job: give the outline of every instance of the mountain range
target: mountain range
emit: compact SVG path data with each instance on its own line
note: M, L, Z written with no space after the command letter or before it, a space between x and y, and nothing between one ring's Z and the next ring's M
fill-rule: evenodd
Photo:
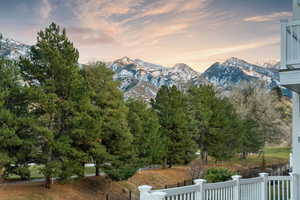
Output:
M266 89L270 90L275 87L280 87L279 76L279 63L272 64L266 63L259 66L234 57L229 59L222 63L217 62L211 66L203 73L197 72L189 66L183 63L178 63L172 67L168 67L143 61L139 59L131 59L126 56L111 63L107 63L107 67L115 72L114 78L120 82L120 89L124 91L124 95L126 99L131 98L138 98L148 101L156 96L156 94L161 86L170 86L174 85L181 89L187 88L191 85L195 85L212 84L221 89L221 91L230 91L233 87L242 83L243 82L249 82L255 84L259 81L264 81L266 84ZM30 46L10 39L4 38L0 33L0 56L13 60L17 59L21 56L26 56L30 50ZM287 96L291 96L291 92L284 88L282 88L283 94Z

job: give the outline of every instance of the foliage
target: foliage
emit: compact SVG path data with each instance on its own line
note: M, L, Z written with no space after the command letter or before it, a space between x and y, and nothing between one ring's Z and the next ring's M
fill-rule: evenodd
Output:
M129 128L127 120L128 114L128 109L123 99L123 93L118 89L119 83L113 80L113 72L106 68L105 64L101 62L96 63L84 66L82 72L86 80L90 93L90 97L95 108L95 115L100 115L102 124L100 131L99 143L101 143L101 148L96 149L92 155L93 158L96 163L97 167L103 166L107 174L113 179L122 180L131 176L137 170L137 162L135 158L135 152L132 144L133 138ZM109 163L109 165L105 165L105 163Z
M93 108L90 102L85 83L80 73L80 69L78 65L78 60L79 54L67 37L65 29L61 30L56 24L52 23L48 28L38 33L37 44L31 48L29 58L22 58L19 63L19 66L26 85L27 94L31 101L29 111L35 118L34 132L38 135L38 139L40 150L40 155L36 158L35 162L44 165L43 173L46 177L47 187L50 187L51 177L57 176L64 179L70 178L74 174L81 176L82 169L84 163L90 160L89 153L92 149L97 148L97 142L93 139L98 138L99 131L99 124L92 114Z
M222 182L226 181L231 180L231 178L234 174L233 172L226 168L218 167L214 167L206 170L203 178L207 180L210 183Z
M36 136L31 130L32 119L30 115L27 111L28 104L22 84L19 71L14 62L6 60L0 59L0 156L0 168L4 167L5 169L4 175L6 176L11 173L19 175L26 180L31 176L27 173L25 173L27 166L33 159L37 151L36 144Z
M84 173L84 164L88 162L96 163L96 171L98 176L100 168L113 180L124 180L133 175L139 167L155 164L173 165L190 163L195 157L195 153L200 149L202 160L207 160L208 155L217 160L228 160L239 152L244 159L250 153L256 153L263 149L264 144L278 142L291 123L291 106L284 101L280 88L274 89L273 93L269 93L261 87L246 85L236 88L230 97L220 96L213 86L206 85L188 88L185 92L174 87L162 86L155 99L151 100L151 105L140 101L130 100L125 102L118 82L113 79L114 73L106 67L105 63L97 62L82 66L78 64L79 53L67 36L66 31L53 23L48 28L38 33L37 43L32 47L28 58L21 58L16 62L0 59L0 169L5 169L4 176L17 175L24 179L29 179L31 174L29 163L35 163L41 166L41 172L46 178L46 185L50 188L51 178L56 177L64 181L69 180L73 176L82 177ZM206 175L210 181L223 181L229 177L231 172L219 168L209 170ZM202 165L195 161L190 164L192 176L199 176L203 172Z
M129 109L128 119L128 123L130 128L130 130L133 135L134 139L133 143L137 156L140 160L142 167L154 164L160 164L163 157L165 153L166 146L164 142L164 138L159 130L160 126L157 114L144 102L140 101L129 100L127 104Z
M259 132L258 129L258 125L256 121L249 119L247 120L241 120L240 140L238 152L241 153L241 158L244 159L246 158L249 153L257 153L262 150L262 149L264 145L262 136Z
M234 156L235 152L236 153L239 142L239 137L240 131L239 120L232 105L227 98L222 98L218 97L216 92L213 86L200 86L198 87L193 87L188 90L189 112L191 115L191 124L192 124L191 128L194 133L197 144L201 151L202 156L202 160L207 160L207 155L213 156L217 160L226 160Z
M175 86L171 87L167 87L163 86L158 92L156 99L152 101L152 107L156 112L158 116L161 128L160 129L162 136L166 137L165 142L167 146L166 154L164 158L166 164L170 167L175 164L180 164L187 163L194 159L196 150L196 145L193 138L194 137L193 132L189 130L190 121L188 113L186 112L187 108L187 101L186 97L183 92L179 91Z

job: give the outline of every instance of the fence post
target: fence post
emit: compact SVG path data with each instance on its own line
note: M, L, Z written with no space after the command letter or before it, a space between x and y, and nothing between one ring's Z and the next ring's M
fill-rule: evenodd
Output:
M144 186L139 186L138 189L140 192L140 200L151 200L151 197L150 192L152 188L153 187L146 185L142 185Z
M259 175L262 179L263 177L263 180L261 184L261 200L268 200L268 173L260 173Z
M241 199L240 196L241 195L240 192L240 179L243 177L239 175L234 175L236 176L232 176L232 178L236 183L236 185L234 187L234 198L232 199L236 200L240 200Z
M196 199L199 200L204 200L205 198L205 190L204 185L206 182L206 180L202 179L198 179L194 180L195 185L198 185L199 187L199 189L196 193Z
M298 181L298 174L294 173L290 173L291 178L292 176L291 185L291 200L299 200L299 196L298 187L299 186Z
M132 193L133 192L129 191L129 200L132 200Z
M164 199L166 195L166 193L164 192L154 192L149 196L151 196L150 199L153 200L164 200Z

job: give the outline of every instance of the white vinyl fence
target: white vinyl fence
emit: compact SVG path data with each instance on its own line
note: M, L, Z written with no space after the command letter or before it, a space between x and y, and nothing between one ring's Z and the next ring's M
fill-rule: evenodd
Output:
M244 179L240 176L233 176L232 180L224 182L214 183L206 183L206 180L200 179L194 181L194 185L175 188L158 190L151 190L151 186L139 186L140 194L140 200L290 200L297 199L298 191L296 174L292 174L289 176L270 176L266 173L261 173L259 177L256 178Z

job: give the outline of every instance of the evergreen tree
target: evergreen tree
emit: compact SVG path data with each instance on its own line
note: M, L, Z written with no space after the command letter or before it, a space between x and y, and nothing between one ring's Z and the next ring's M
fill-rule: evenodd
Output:
M217 98L213 107L212 107L212 114L210 119L208 119L209 127L209 132L213 135L209 142L208 149L208 154L213 157L217 160L227 160L233 157L237 153L240 141L240 121L233 106L227 98L221 99Z
M137 168L133 146L132 147L133 138L130 132L127 121L128 109L123 99L123 93L118 89L119 83L113 80L113 72L107 68L104 63L99 62L84 66L83 71L84 76L87 81L91 93L90 93L93 104L102 119L101 136L101 144L105 148L105 153L93 157L96 162L97 174L99 174L99 168L102 167L111 178L115 180L123 180L133 175Z
M28 168L28 164L33 161L34 155L37 152L35 136L31 129L32 120L27 112L28 104L24 95L24 91L21 83L19 71L13 62L4 59L0 59L0 168L5 168L4 175L15 174L21 176L22 179L28 179L30 176L30 172Z
M213 86L201 86L197 87L193 87L188 90L189 112L192 117L191 123L192 130L195 134L195 138L200 149L201 153L202 160L207 161L208 155L213 156L217 160L224 160L232 157L237 150L239 134L239 127L238 118L232 105L226 98L219 98Z
M129 108L128 121L130 130L134 137L134 142L133 142L137 156L140 160L143 167L144 166L155 164L162 164L162 159L165 153L166 146L164 142L164 138L159 130L160 126L158 118L156 114L145 102L139 101L129 100L127 104Z
M184 94L175 87L167 87L163 86L159 91L155 100L152 101L152 105L158 116L161 128L160 129L162 135L166 138L165 142L167 146L166 154L164 158L166 164L170 167L176 164L181 164L190 162L195 156L196 148L195 143L193 139L193 133L189 131L189 116L186 111L187 107L187 102Z
M97 146L97 142L91 143L92 139L98 137L99 129L98 124L91 114L93 107L90 103L84 80L81 75L78 63L79 54L67 37L65 29L61 30L62 29L53 22L48 28L38 33L37 44L32 47L28 58L22 58L19 63L20 69L27 87L28 95L31 99L30 109L30 113L34 115L36 120L36 124L33 129L38 135L37 139L42 152L37 159L36 162L44 166L43 173L46 178L46 187L51 187L51 178L55 176L66 179L75 174L81 176L83 173L83 164L90 160L88 149Z
M238 151L241 155L241 159L246 159L248 154L251 153L258 153L263 147L264 146L263 139L262 135L259 133L258 129L258 125L254 120L248 119L244 119L246 120L240 120L241 129L240 130L240 138L239 151Z

